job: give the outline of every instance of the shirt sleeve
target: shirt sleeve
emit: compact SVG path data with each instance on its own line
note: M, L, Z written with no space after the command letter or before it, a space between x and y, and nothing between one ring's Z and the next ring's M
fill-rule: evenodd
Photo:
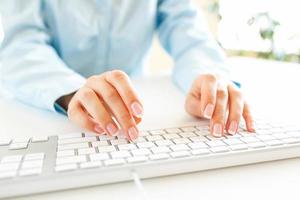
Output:
M0 12L2 16L2 20L5 37L0 48L0 79L5 89L11 92L15 97L24 102L40 108L56 111L55 105L55 101L62 96L78 90L85 82L85 78L68 68L58 55L56 51L51 45L51 35L44 21L42 14L42 1L38 0L1 0Z
M223 51L218 44L209 33L207 26L199 10L192 4L190 0L160 0L158 3L157 28L160 41L165 50L173 57L175 64L172 76L174 81L184 92L188 92L189 89L192 83L197 76L204 73L213 73L229 80L229 71L226 67L226 58Z

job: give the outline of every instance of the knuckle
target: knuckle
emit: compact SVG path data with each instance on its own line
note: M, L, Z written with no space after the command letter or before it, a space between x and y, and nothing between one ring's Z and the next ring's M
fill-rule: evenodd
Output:
M94 97L94 91L88 88L84 88L86 89L82 89L80 93L80 96L84 99L90 99Z
M234 90L230 92L231 99L232 98L237 99L242 99L243 97L242 92L238 90Z
M110 88L108 90L107 88L105 94L108 100L109 99L112 101L116 100L118 96L118 94L114 89Z
M100 80L100 76L98 75L93 75L87 79L87 84L93 83L96 82Z
M217 98L222 99L227 99L228 97L228 92L224 89L218 89L217 92Z
M217 82L217 77L215 75L211 74L207 74L204 76L206 81L214 83Z
M123 79L127 79L128 76L127 75L124 71L120 70L113 70L112 72L111 70L111 75L114 79L119 80Z

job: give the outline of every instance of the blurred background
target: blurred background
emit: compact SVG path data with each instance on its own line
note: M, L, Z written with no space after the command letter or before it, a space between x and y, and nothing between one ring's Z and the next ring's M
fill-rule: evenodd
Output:
M228 56L240 56L251 57L282 61L300 63L300 33L299 18L300 20L299 3L297 0L246 0L239 1L235 0L193 0L194 4L203 12L211 32L226 52ZM170 58L160 46L156 38L154 39L150 55L148 65L149 72L154 74L167 72L171 71L172 61ZM3 37L0 20L0 42Z
M296 0L244 0L240 1L234 0L193 0L197 7L201 9L205 16L209 27L212 33L226 52L228 56L241 56L258 58L291 62L300 63L300 14L299 10L300 6L300 2ZM155 38L150 56L149 69L154 73L162 73L170 70L172 62L168 55L161 49Z

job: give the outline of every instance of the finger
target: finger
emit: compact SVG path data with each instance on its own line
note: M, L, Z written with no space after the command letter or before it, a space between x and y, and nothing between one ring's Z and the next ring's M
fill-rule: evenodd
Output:
M224 127L224 123L226 115L228 99L228 93L227 88L222 86L223 87L219 87L217 91L215 108L211 121L211 130L212 134L216 137L220 137L223 135Z
M98 81L96 85L95 86L95 82L91 83L93 88L101 97L107 105L124 131L128 139L135 140L138 136L138 130L136 126L135 120L133 118L131 114L128 110L125 104L116 89L107 82L105 81Z
M200 107L202 112L202 116L206 118L211 119L214 112L215 105L216 103L217 85L217 80L215 76L211 75L206 75L203 81L201 88L201 102Z
M129 78L125 73L119 70L115 70L108 73L106 73L105 78L107 82L108 82L116 89L123 100L129 111L136 117L141 118L143 114L143 109L142 104L139 99L135 91L134 90Z
M199 108L200 104L200 99L196 97L191 93L190 92L187 96L185 103L185 110L192 115L196 117L202 117L202 113L200 107Z
M245 121L247 130L249 132L255 132L255 130L253 124L253 118L248 104L246 102L244 105L243 113L243 117Z
M118 130L117 126L113 120L111 116L107 111L96 94L92 89L85 87L84 87L76 94L81 104L99 125L101 129L105 130L105 132L112 136L116 136L118 134Z
M244 104L242 96L240 90L235 87L231 85L229 85L228 88L228 92L229 98L228 96L229 113L226 125L227 134L228 133L232 135L236 134L239 125L243 110L243 104Z
M68 118L76 124L82 128L86 129L87 130L101 134L104 132L102 128L100 128L98 124L89 116L79 103L77 105L69 106L68 113Z

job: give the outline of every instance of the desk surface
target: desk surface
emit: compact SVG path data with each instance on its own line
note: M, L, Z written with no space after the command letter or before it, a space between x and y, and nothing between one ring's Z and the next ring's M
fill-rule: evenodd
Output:
M200 172L181 175L143 180L145 188L153 199L219 199L263 199L297 199L300 182L300 159L288 159L290 160L279 161ZM262 115L272 119L282 119L286 121L299 122L298 114L300 110L300 97L297 89L300 84L300 65L241 58L232 58L228 61L232 69L232 76L242 82L247 98L251 104L255 115ZM197 120L187 115L183 108L184 97L173 85L168 77L150 77L134 80L145 106L145 116L140 128L156 128L164 126L175 126L179 124L187 124L196 122ZM38 135L50 135L79 130L74 126L63 116L30 107L17 102L9 97L0 99L0 136L8 136L15 137L23 135L33 136ZM108 200L115 199L143 199L132 182L121 183L64 191L19 198L28 200L39 199L73 200L80 199L104 199Z

